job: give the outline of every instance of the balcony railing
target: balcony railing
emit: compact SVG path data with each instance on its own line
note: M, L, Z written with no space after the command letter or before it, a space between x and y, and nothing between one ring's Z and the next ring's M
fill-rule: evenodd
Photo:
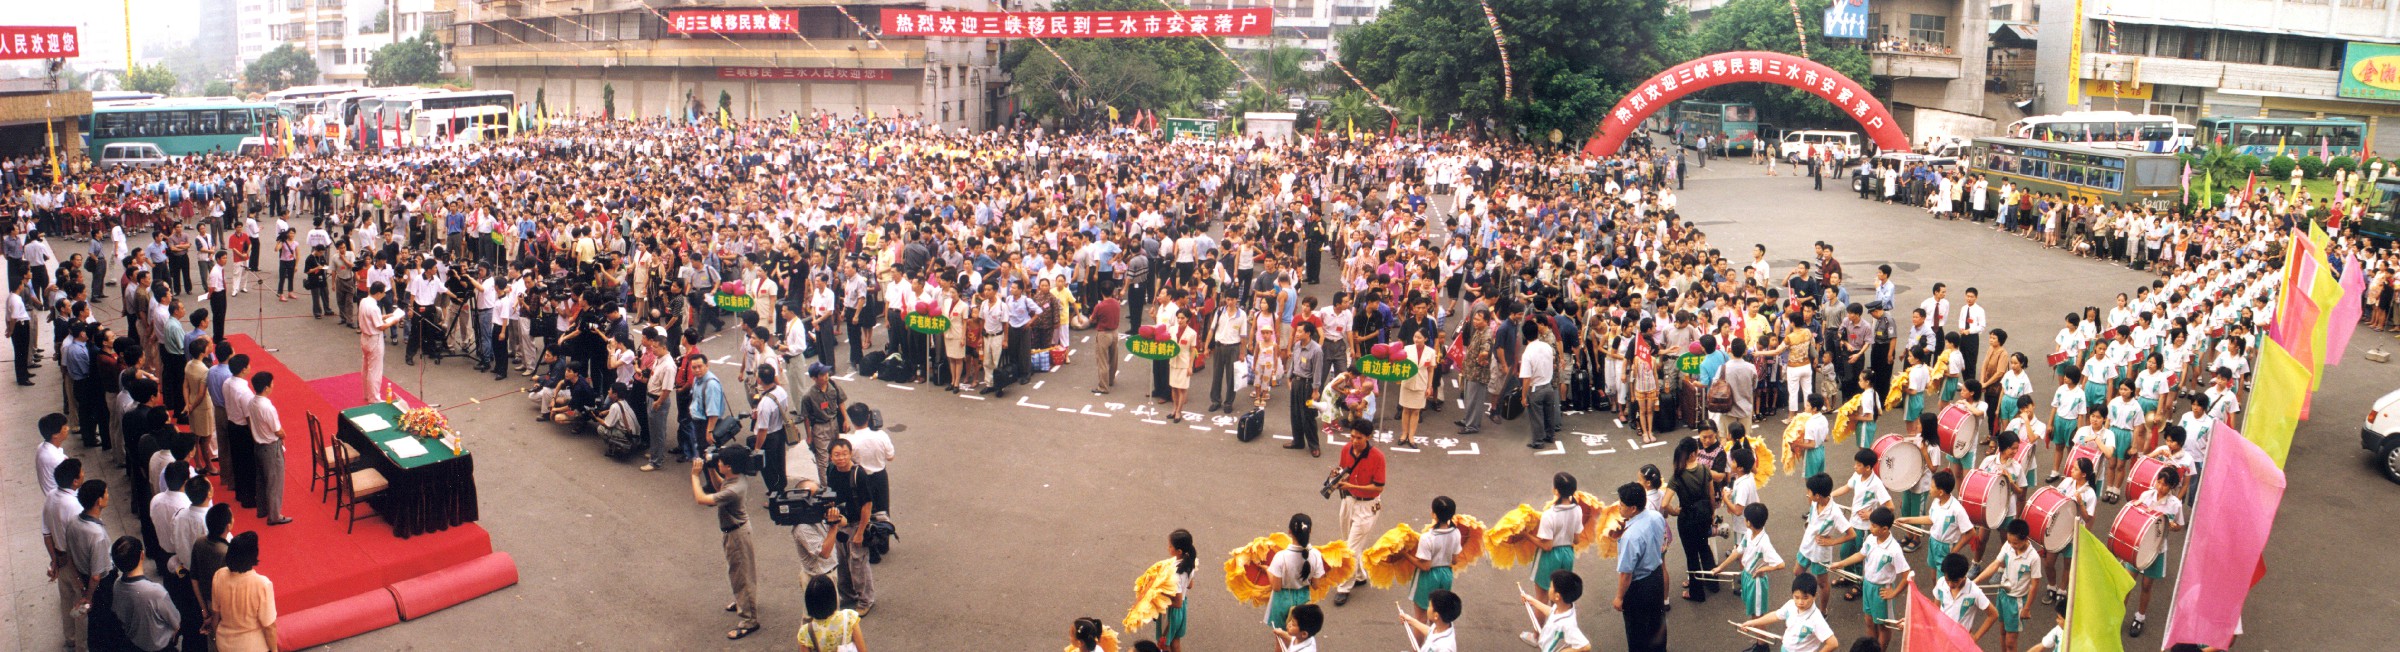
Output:
M921 40L887 40L878 45L867 40L815 39L809 42L706 39L518 43L454 46L454 61L463 66L637 66L684 67L737 66L869 68L911 69L927 64L926 42Z

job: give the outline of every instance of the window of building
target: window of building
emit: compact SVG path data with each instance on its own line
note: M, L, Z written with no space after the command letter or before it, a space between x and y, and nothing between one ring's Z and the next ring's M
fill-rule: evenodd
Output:
M317 6L321 8L338 9L343 7L343 0L317 0Z
M2324 68L2325 43L2314 39L2294 37L2283 37L2276 40L2274 65L2301 68Z
M2014 16L2014 5L1997 5L1990 8L1989 19L2005 21L2013 20Z
M2222 32L2218 34L2219 44L2216 60L2231 63L2261 64L2266 62L2266 36L2261 34L2234 32Z
M345 49L330 50L330 60L333 65L347 65L349 58L349 52Z
M336 36L342 34L343 26L342 21L336 20L326 20L317 22L316 33L329 36Z
M297 11L306 7L306 0L286 0L286 10L293 11Z
M1908 39L1920 44L1945 46L1949 44L1947 36L1947 17L1938 15L1910 14Z
M2168 85L2154 85L2149 112L2154 114L2171 115L2179 122L2187 124L2197 124L2199 119L2199 109L2201 104L2202 92L2199 87Z

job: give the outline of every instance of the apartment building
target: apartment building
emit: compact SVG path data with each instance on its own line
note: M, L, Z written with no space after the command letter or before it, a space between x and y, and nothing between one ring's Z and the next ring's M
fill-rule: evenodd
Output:
M416 36L427 29L447 37L456 0L232 0L238 2L237 41L240 62L244 65L287 43L313 54L322 78L311 83L365 85L367 68L375 51L387 45ZM463 0L471 5L477 0Z

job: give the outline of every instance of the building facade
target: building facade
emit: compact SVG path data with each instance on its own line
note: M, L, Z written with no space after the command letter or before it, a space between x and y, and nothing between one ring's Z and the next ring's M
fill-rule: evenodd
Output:
M450 32L454 0L230 0L239 3L236 36L240 64L245 65L288 43L313 56L321 74L320 80L297 82L301 85L319 83L365 86L367 69L374 53L384 46L407 39L429 30L442 37Z
M1266 8L1275 11L1275 32L1271 38L1229 38L1225 40L1228 50L1262 50L1277 46L1299 47L1323 53L1332 53L1338 47L1338 34L1343 30L1372 21L1390 5L1390 0L1195 0L1189 3L1192 9L1233 9Z
M2119 110L2176 116L2179 121L2195 124L2204 117L2349 118L2369 122L2368 136L2376 151L2400 152L2400 98L2400 94L2377 91L2368 84L2344 83L2368 57L2400 42L2400 0L2117 0L2083 3L2083 44L2077 57L2071 37L2077 20L2075 0L2041 0L2041 39L2036 70L2043 113L2077 110ZM2080 83L2080 96L2071 102L2065 89Z
M612 104L617 117L715 115L721 103L736 120L823 111L835 115L917 116L942 126L983 129L1001 121L998 39L876 36L860 27L878 28L881 8L923 9L923 2L860 3L724 1L646 2L638 0L495 0L461 3L455 26L452 61L470 74L477 88L514 90L522 102L541 98L552 112L597 116ZM972 12L998 9L983 0L937 8Z

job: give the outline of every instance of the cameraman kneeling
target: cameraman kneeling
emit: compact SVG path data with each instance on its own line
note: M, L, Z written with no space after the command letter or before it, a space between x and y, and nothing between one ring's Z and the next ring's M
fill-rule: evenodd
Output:
M725 610L737 615L737 625L725 635L730 640L740 639L758 630L761 626L756 618L754 581L756 575L746 515L742 509L746 488L739 464L749 464L750 451L736 443L716 449L704 459L694 459L692 469L692 490L697 504L716 507L734 600Z

